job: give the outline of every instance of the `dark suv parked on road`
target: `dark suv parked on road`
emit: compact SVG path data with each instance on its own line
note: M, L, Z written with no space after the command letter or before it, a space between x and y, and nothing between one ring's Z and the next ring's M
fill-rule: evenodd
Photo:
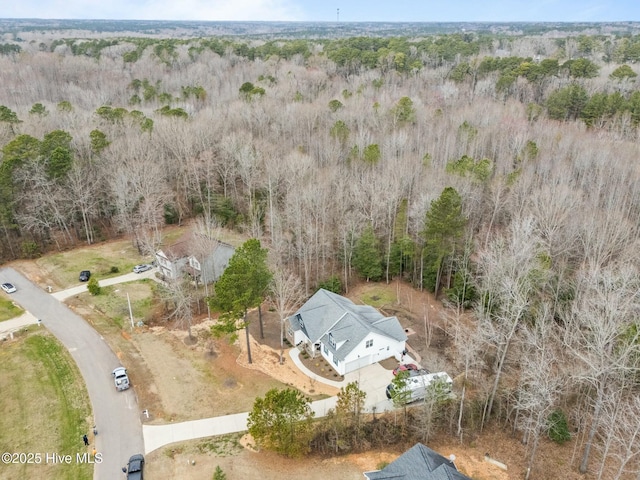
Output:
M130 457L127 467L124 467L123 470L127 475L127 480L143 480L143 474L144 458L142 454L137 454Z

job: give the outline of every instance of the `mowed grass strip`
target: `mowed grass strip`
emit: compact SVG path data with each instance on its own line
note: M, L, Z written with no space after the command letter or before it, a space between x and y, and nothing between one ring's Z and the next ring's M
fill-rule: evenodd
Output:
M90 404L82 378L72 358L53 336L46 332L26 332L14 341L2 343L0 349L0 452L40 454L40 463L0 465L0 477L7 480L31 478L44 479L92 479L94 466L76 462L76 454L89 452L82 442L82 435L88 432L87 420L91 414ZM47 459L46 454L71 455L71 464L59 464ZM38 458L34 456L32 460L37 463Z
M24 313L24 310L18 306L13 302L9 299L0 296L0 322L3 321L14 318Z

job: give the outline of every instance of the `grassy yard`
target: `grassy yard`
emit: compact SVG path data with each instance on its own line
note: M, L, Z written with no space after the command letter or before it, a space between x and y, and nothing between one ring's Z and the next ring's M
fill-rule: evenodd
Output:
M397 299L396 292L388 286L372 283L372 284L364 286L358 298L363 304L370 305L376 308L382 308L386 306L397 304Z
M129 301L131 304L131 311L135 323L141 320L147 323L152 313L154 293L160 287L155 281L148 279L141 279L143 280L112 286L102 287L99 295L93 296L88 293L83 293L80 297L89 304L91 304L101 313L121 329L124 327L130 328L130 322Z
M93 276L100 279L116 276L125 273L129 273L136 264L151 260L151 258L143 258L139 256L137 251L130 241L119 241L94 246L76 249L72 251L51 254L37 260L36 263L41 270L47 272L54 283L59 286L65 288L70 285L79 283L78 277L80 270L90 270Z
M52 285L62 289L79 283L78 277L81 270L90 270L93 276L99 279L107 278L131 272L136 264L152 262L152 256L142 257L129 238L100 243L88 246L80 246L72 250L48 254L36 260L34 265L30 266L28 262L23 262L19 269L31 274L31 279L42 286ZM168 228L163 234L164 244L171 244L188 230L186 226Z
M45 288L48 286L63 289L79 283L78 277L81 270L90 270L93 276L99 280L131 272L134 265L142 263L148 263L153 260L153 256L141 256L130 239L123 239L79 247L69 251L48 254L36 260L18 262L18 269L27 274L31 280ZM162 231L162 246L171 245L182 239L189 230L190 226L171 226ZM236 247L240 246L245 241L247 237L236 232L221 230L218 235L219 239Z
M24 313L24 310L15 304L9 299L4 297L5 296L0 296L0 322L3 321L14 318Z
M1 477L6 480L30 478L47 479L92 479L94 466L76 462L76 453L84 454L88 451L82 442L82 435L87 433L91 413L90 404L81 375L71 357L52 335L39 329L23 333L13 341L0 344L0 414L0 452L40 453L40 462L35 455L32 464L11 464L2 466ZM46 453L73 456L71 464L56 465L46 459Z

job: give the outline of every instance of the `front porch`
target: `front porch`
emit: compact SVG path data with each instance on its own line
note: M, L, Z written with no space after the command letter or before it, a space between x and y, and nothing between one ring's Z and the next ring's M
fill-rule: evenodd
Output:
M314 343L306 341L300 345L301 351L305 352L309 357L314 359L318 357L322 357L321 352L321 343Z

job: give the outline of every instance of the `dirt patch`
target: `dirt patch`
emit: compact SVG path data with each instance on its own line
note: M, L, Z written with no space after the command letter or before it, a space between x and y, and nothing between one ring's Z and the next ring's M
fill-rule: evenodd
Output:
M186 332L157 327L132 335L132 341L140 355L144 368L150 372L150 378L136 383L140 406L153 414L151 422L158 423L205 418L242 412L251 410L255 397L264 395L270 388L283 388L283 383L277 377L265 374L263 370L243 368L239 360L243 354L237 344L232 345L223 339L214 339L207 335L200 334L199 330L208 331L208 325L202 324L193 330L194 339L185 343L187 336Z
M57 281L52 270L46 269L39 265L34 261L18 260L5 265L14 268L20 272L32 282L44 289L50 286L57 290L64 287Z
M314 400L322 397L336 395L340 390L311 378L298 369L289 356L288 349L283 353L283 363L280 365L280 351L266 344L260 343L252 335L251 340L252 364L248 363L246 351L246 342L244 338L237 343L242 353L237 359L238 364L250 370L258 370L285 384L296 388L308 395ZM265 338L267 335L266 330L270 329L268 323L265 327Z
M449 436L441 435L429 443L429 447L437 451L446 458L455 454L455 463L458 469L475 480L504 480L525 478L529 456L528 446L523 444L516 437L511 437L502 430L491 426L471 441L462 444ZM561 446L544 437L540 441L538 452L536 456L535 468L531 471L530 478L553 480L573 480L595 478L590 475L580 475L571 465L571 460L575 452L575 445L573 441L567 443ZM491 458L506 465L507 470L505 471L485 460L486 453Z
M380 362L377 363L387 370L394 370L397 366L398 368L398 361L393 357L384 360Z
M309 456L299 459L291 459L266 451L257 452L251 449L229 447L229 442L223 449L217 446L221 438L207 441L195 441L172 445L148 455L145 470L145 478L156 480L175 478L195 480L210 480L217 465L221 468L228 480L252 479L275 480L296 480L302 478L310 480L350 480L363 478L359 465L353 462L351 456L326 459L314 456ZM241 445L241 439L235 439Z
M143 420L147 423L164 423L168 421L182 421L250 411L256 397L263 396L269 389L291 386L302 391L314 400L337 394L338 390L309 378L296 367L285 350L282 364L280 364L280 351L251 338L252 364L248 363L245 337L242 331L235 343L231 344L224 338L216 339L209 334L213 320L204 319L192 326L192 339L182 330L155 327L140 329L130 337L133 351L127 354L131 367L130 371L141 409L147 409L151 414L151 418ZM265 328L271 337L273 328Z

